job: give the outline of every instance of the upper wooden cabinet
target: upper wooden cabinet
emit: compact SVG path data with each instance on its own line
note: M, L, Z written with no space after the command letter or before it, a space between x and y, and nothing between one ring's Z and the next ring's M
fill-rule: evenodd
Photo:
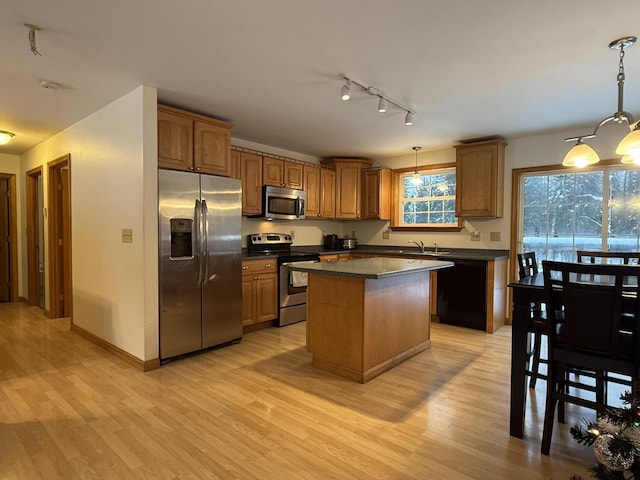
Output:
M231 135L231 125L221 121L175 108L162 105L158 105L158 167L163 168L190 171L226 176L232 176L233 172L230 149Z
M371 166L371 161L364 159L336 159L322 160L323 165L331 166L335 168L336 187L336 211L335 218L340 219L361 219L361 171Z
M320 168L320 211L319 216L320 218L331 219L335 218L336 214L335 206L336 204L336 191L335 170L327 168Z
M457 184L456 201L456 216L464 218L476 217L487 218L499 218L503 216L504 189L504 167L506 142L500 139L455 146L456 150L456 180Z
M320 217L320 167L312 165L303 165L303 179L306 195L305 214L307 218Z
M242 185L242 215L259 215L262 211L262 176L263 168L262 164L263 158L261 155L245 152L238 152L240 159L240 168L241 172L240 176Z
M298 189L303 189L303 165L298 163L287 161L282 159L278 159L264 156L263 161L263 184L265 185Z
M362 172L362 210L361 219L372 219L389 220L391 217L391 184L392 172L388 169L364 169Z

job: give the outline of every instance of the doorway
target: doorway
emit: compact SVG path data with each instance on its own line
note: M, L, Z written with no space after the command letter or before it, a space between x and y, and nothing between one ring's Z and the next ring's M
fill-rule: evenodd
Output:
M0 302L9 302L16 301L17 297L17 234L16 221L17 217L16 210L16 188L15 175L4 174L0 174Z
M38 306L44 310L45 305L44 256L44 209L43 200L42 167L38 167L27 172L26 173L27 244L27 273L28 285L27 300L29 305Z
M71 203L70 180L70 155L68 154L48 163L48 189L49 223L48 233L49 247L49 314L51 318L72 317L72 287L71 264Z

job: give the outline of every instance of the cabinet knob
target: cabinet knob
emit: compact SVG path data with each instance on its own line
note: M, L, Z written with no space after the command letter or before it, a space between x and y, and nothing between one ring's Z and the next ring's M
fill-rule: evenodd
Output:
M200 168L198 167L195 168L196 171L200 171Z
M255 278L254 276L254 280L258 280L260 278L256 276Z
M246 270L249 268L246 266L242 266L242 270Z
M270 264L265 264L265 268L271 268L272 265Z

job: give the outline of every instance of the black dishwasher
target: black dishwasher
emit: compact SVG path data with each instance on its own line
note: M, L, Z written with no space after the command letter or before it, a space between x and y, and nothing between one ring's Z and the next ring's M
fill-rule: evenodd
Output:
M482 330L486 330L486 294L487 262L480 260L461 260L455 259L453 267L437 270L437 313L440 323L453 325Z

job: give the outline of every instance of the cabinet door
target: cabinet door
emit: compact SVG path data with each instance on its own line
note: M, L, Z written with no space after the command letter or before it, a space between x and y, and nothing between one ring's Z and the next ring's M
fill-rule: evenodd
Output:
M363 170L362 175L362 219L374 219L389 220L391 213L391 171L386 169L377 169L373 170Z
M302 190L303 188L303 168L302 164L286 161L284 161L284 183L288 188L292 188Z
M241 179L243 191L242 194L242 215L259 215L262 210L262 156L250 153L242 152L240 160L241 166Z
M307 195L305 209L307 218L312 218L320 216L320 168L315 166L308 165L304 165L303 169L304 185L304 189Z
M336 215L335 210L336 195L335 190L335 171L327 168L320 168L320 218L335 218Z
M284 165L284 161L280 159L276 159L264 156L263 159L263 176L262 180L264 185L280 187L284 186L283 171Z
M231 149L231 177L237 179L241 179L241 152L235 149Z
M171 112L158 108L157 118L158 156L158 166L162 168L185 170L189 171L193 169L193 120L186 116Z
M329 255L320 255L320 262L334 263L338 261L339 259L337 254L331 254Z
M457 184L456 203L456 216L461 217L473 217L498 218L503 216L504 176L504 148L507 144L502 141L488 141L456 147L456 180Z
M275 319L278 315L277 288L277 274L273 273L263 274L258 275L256 282L256 304L257 308L256 315L256 321L258 322Z
M249 275L244 274L242 277L242 325L250 325L257 322L255 321L256 315L256 282L253 274Z
M212 174L223 176L231 176L231 166L230 145L231 133L228 127L198 120L194 122L194 167L197 172Z
M361 211L360 206L361 177L360 179L361 166L355 162L336 162L336 211L335 218L342 219L359 219Z

